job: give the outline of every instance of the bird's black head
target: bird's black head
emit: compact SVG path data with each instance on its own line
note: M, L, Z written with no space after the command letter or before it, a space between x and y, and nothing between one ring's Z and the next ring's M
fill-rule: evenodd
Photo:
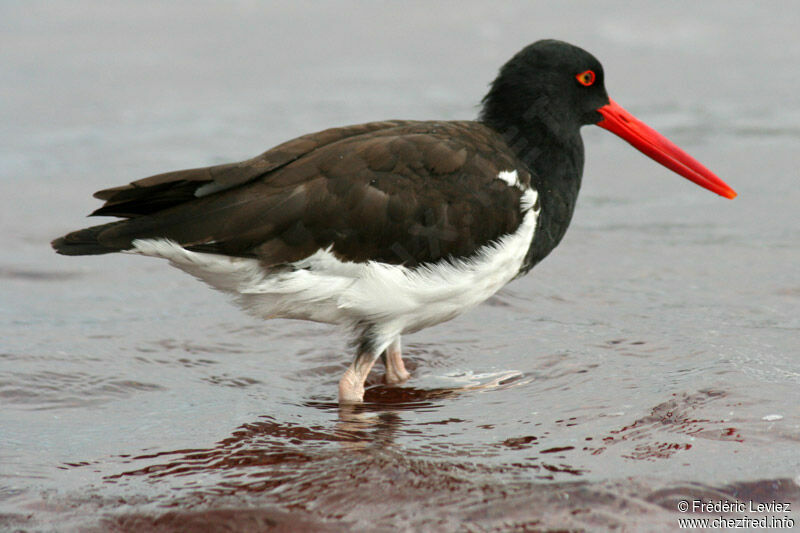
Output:
M544 128L552 135L569 138L576 135L581 126L596 123L603 118L596 110L610 102L604 86L604 74L600 62L591 54L580 48L558 40L540 40L524 48L503 66L483 101L481 120L499 131L522 127Z

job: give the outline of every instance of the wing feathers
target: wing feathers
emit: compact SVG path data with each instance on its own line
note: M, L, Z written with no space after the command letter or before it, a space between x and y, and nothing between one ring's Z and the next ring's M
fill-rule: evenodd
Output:
M495 178L501 170L519 170L522 184L531 181L500 136L478 123L389 121L328 130L294 139L245 162L164 173L95 194L106 203L92 214L124 217L128 220L76 232L53 242L64 253L98 253L130 249L134 239L167 238L192 250L259 258L266 266L296 261L328 247L343 260L419 264L447 257L466 257L477 247L514 231L521 221L520 204L521 190Z

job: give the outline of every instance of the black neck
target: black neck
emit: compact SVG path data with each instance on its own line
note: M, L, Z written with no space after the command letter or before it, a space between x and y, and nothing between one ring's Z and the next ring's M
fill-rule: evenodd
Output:
M573 214L581 182L584 160L583 145L578 126L566 129L561 125L555 130L549 122L536 117L514 124L507 121L493 120L486 108L480 120L500 133L531 174L532 186L538 193L541 209L534 236L520 272L526 272L547 256L559 243L564 236Z

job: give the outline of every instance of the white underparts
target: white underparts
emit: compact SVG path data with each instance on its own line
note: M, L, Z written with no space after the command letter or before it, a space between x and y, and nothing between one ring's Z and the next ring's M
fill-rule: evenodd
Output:
M222 291L232 294L246 310L262 318L295 318L342 325L354 328L370 323L381 344L379 353L397 336L422 329L451 319L487 299L517 275L533 238L539 212L532 209L537 197L537 191L525 189L519 205L524 218L516 231L478 249L471 257L423 265L413 268L376 262L357 263L340 261L330 249L321 249L309 257L278 269L266 269L255 259L189 251L174 242L164 239L135 240L131 252L168 259L170 263ZM514 174L514 186L519 186L513 170L497 177L507 182Z

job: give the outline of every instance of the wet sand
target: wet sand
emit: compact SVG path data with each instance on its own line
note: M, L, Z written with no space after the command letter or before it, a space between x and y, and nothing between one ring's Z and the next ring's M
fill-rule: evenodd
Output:
M81 1L55 6L41 1L1 6L0 159L0 522L0 530L117 531L257 530L394 531L586 529L673 530L684 517L717 518L719 513L681 513L681 501L791 502L791 510L743 513L800 520L800 246L797 146L800 136L800 103L792 67L800 61L796 4L698 3L570 4L403 3L403 7L356 2L284 8L239 1L224 8L210 3L135 4ZM602 60L611 96L706 164L740 192L736 201L725 201L671 174L597 127L584 129L587 158L583 189L571 230L552 256L485 304L456 320L404 338L411 379L405 387L385 387L374 370L363 406L341 410L336 403L336 383L351 357L346 337L326 326L290 321L258 322L200 283L157 260L122 255L82 258L56 257L48 241L87 222L82 216L98 206L91 192L159 172L244 159L293 136L332 126L389 118L470 119L500 65L525 44L543 37L558 37L586 47Z

